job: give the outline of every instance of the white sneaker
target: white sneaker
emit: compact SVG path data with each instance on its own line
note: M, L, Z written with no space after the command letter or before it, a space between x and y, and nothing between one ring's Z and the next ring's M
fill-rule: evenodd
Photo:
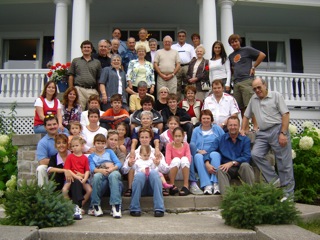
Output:
M94 214L97 218L98 217L103 215L103 212L100 206L99 205L95 205L93 206L94 210Z
M119 205L112 205L112 210L113 218L121 218L122 216L121 209L121 205L117 204Z
M199 188L197 184L191 184L190 187L189 191L194 195L203 195L203 191Z
M218 183L214 183L213 186L213 194L215 195L219 195L220 193L220 191Z
M77 205L75 205L74 210L74 219L77 220L81 220L82 219L81 208Z
M212 186L210 185L206 186L205 185L204 191L204 195L212 195Z
M88 212L87 214L91 216L95 216L95 213L94 208L90 208L89 207Z

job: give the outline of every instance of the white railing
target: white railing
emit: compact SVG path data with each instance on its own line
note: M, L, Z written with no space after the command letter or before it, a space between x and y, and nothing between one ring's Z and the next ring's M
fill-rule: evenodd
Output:
M268 84L268 88L282 93L287 105L290 106L320 107L320 74L311 74L293 73L271 72L257 72L256 75L266 80Z
M283 73L281 72L267 72L257 71L256 76L261 77L267 81L269 89L278 91L282 93L285 99L286 103L290 106L320 107L320 74ZM6 70L0 69L0 103L9 103L13 102L22 103L33 103L36 98L41 94L45 81L47 81L46 73L48 72L48 69L36 69Z

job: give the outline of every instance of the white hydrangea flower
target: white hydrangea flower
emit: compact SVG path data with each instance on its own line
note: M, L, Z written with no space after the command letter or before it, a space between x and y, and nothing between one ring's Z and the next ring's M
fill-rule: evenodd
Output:
M7 135L0 135L0 146L3 146L7 144L9 140L9 136Z
M4 191L2 190L0 190L0 197L1 199L4 195Z
M9 160L8 156L5 156L3 159L3 163L7 163Z
M11 177L6 183L7 190L12 189L14 189L16 186L16 177L17 176L13 175Z
M297 132L297 127L295 125L289 124L289 131L291 136L295 135Z
M311 149L314 143L313 139L312 138L308 136L305 136L301 138L299 144L300 149L304 150L308 150Z
M5 146L0 146L0 151L5 152L6 152L5 148L3 147Z
M318 134L317 138L320 139L320 129L318 128L313 128L313 131L317 133Z
M292 149L292 159L295 159L296 158L296 154L295 150Z
M314 125L311 121L305 121L302 125L303 130L305 128L311 129L315 126Z

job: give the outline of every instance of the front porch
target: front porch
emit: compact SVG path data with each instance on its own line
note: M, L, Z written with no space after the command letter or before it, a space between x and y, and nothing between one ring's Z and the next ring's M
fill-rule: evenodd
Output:
M46 75L49 69L20 69L10 70L0 69L0 109L4 111L7 115L13 102L17 105L16 109L17 113L16 130L16 134L33 134L33 123L34 109L33 105L36 98L41 94L44 84L47 80ZM255 75L264 78L268 83L269 89L278 91L282 93L286 102L289 107L291 116L291 122L301 128L302 121L309 120L313 121L316 127L320 127L320 74L295 73L273 72L269 72L257 71Z

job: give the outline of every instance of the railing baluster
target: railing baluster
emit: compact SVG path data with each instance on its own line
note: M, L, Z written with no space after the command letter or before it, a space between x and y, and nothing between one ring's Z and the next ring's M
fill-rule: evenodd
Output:
M294 100L295 98L293 92L294 79L295 78L291 77L289 79L290 83L289 81L290 87L290 100Z
M301 91L301 99L302 101L306 101L306 97L305 84L305 78L301 78L301 89L300 87Z
M289 100L289 95L288 92L289 94L288 87L288 77L285 77L284 80L284 96L285 100Z

